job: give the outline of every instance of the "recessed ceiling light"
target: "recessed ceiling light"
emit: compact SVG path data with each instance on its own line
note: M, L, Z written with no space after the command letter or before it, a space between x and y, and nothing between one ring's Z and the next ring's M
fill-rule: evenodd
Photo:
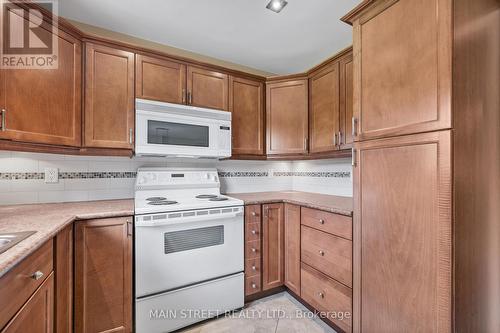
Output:
M278 13L286 6L288 2L284 0L272 0L267 4L266 8L271 10L274 12Z

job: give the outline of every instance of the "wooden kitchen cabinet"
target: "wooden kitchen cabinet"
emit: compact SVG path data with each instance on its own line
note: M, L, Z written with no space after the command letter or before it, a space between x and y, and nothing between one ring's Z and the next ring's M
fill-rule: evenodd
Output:
M73 239L73 222L57 234L54 240L54 327L54 332L59 333L72 332L73 328L73 283L74 279L73 272L73 256L74 252L73 248L74 244Z
M383 1L350 17L344 18L353 24L354 53L356 56L354 62L354 116L357 121L355 128L355 140L361 140L431 131L451 128L452 66L452 0L427 0L423 1L403 0Z
M300 282L301 240L301 230L300 213L301 207L296 205L286 204L284 206L284 247L286 251L285 256L285 263L284 282L287 287L297 295L300 296Z
M92 332L131 332L132 326L132 217L123 217L82 221L75 222L75 319L75 333Z
M314 153L338 150L339 146L340 120L340 115L339 111L340 103L340 87L339 62L335 61L324 68L319 70L311 75L309 79L309 124L310 138L309 149L310 153Z
M425 332L451 332L452 306L452 251L451 168L452 157L451 146L451 131L441 131L387 139L373 140L355 144L354 191L354 213L353 253L354 331L359 332L385 331L404 332L420 331Z
M289 81L269 82L266 86L266 133L267 155L273 155L286 154L290 155L297 154L306 154L308 150L308 83L307 79L298 79Z
M84 128L85 136L84 146L96 148L110 148L133 149L134 145L134 120L135 116L134 83L134 54L130 52L98 44L86 43L85 70L85 124Z
M245 297L262 291L261 281L262 279L262 266L261 268L262 258L261 242L262 230L261 205L249 205L245 206L245 217L244 221L245 227Z
M141 54L137 54L135 59L136 67L136 97L139 98L171 103L186 104L186 66L178 62L169 59L153 57Z
M262 205L263 214L262 225L262 254L263 258L262 273L262 290L266 290L281 286L284 284L284 262L285 258L284 247L284 206L281 202L276 204L266 204Z
M265 142L264 113L264 83L257 81L231 76L229 77L229 110L232 114L232 155L264 155L265 151L264 140Z
M187 104L195 106L227 111L229 99L228 97L229 85L229 79L227 74L203 68L187 65Z
M352 132L353 106L353 56L352 51L341 58L339 63L340 69L340 134L338 140L341 149L348 149L352 148L353 139Z
M52 26L45 22L36 32L42 40L50 40L57 37L58 49L58 67L54 69L0 69L0 108L3 112L5 128L0 129L0 139L6 139L21 142L79 147L81 143L81 95L82 83L81 42L71 35L57 28L53 36Z

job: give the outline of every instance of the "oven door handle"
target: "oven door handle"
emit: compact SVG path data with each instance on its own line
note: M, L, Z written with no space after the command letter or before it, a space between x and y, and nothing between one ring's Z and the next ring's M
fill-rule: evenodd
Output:
M237 212L227 213L210 214L210 212L206 215L186 216L182 216L181 212L179 217L168 218L153 220L153 216L151 217L151 221L143 221L143 218L137 219L136 217L135 227L155 227L175 225L191 223L203 221L220 220L225 220L243 216L243 210ZM165 215L168 215L176 214L177 213L170 213ZM243 219L240 221L243 222Z

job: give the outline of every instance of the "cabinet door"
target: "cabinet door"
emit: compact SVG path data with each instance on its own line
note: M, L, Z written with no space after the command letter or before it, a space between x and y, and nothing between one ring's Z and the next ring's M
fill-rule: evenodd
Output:
M281 286L284 282L284 209L283 204L267 204L263 206L263 212L264 212L262 229L263 261L263 270L262 268L263 277L262 290L265 290Z
M44 24L36 31L41 40L51 40L56 37L58 41L58 69L1 69L0 74L0 109L4 110L4 118L5 127L0 132L0 139L8 139L18 141L56 145L81 146L81 74L82 70L81 59L81 43L73 37L60 30L56 32L57 36L52 35L52 27Z
M284 237L284 248L286 249L285 262L285 285L296 294L300 296L300 259L300 239L301 235L300 230L301 230L300 219L300 206L285 204L284 208L285 210Z
M186 66L177 62L164 59L156 58L143 55L136 55L136 97L139 98L154 100L171 103L186 104Z
M76 222L75 228L75 332L79 333L88 332L131 332L132 302L132 217L127 218L111 218Z
M134 53L96 44L86 44L85 97L85 147L116 148L133 149L134 120Z
M309 150L311 153L338 150L338 135L340 128L339 124L340 120L339 107L339 62L331 63L326 69L314 74L309 80L309 119L310 141Z
M232 151L233 155L264 155L264 130L263 83L246 79L231 76L229 88L229 110L232 114Z
M348 149L352 147L353 140L352 131L353 107L353 56L351 52L340 60L340 132L339 143L341 149Z
M54 282L53 273L51 273L37 290L23 306L1 332L4 333L34 332L41 333L53 333L54 295Z
M353 283L354 301L354 332L451 332L451 286L452 234L451 221L451 131L442 131L389 139L375 140L355 144L356 165L354 169L354 279Z
M228 75L218 72L191 66L187 66L187 73L188 104L195 106L203 107L228 111L228 98L229 82Z
M451 128L451 121L452 57L451 53L452 43L452 1L446 0L388 0L381 2L367 10L353 23L354 58L354 115L358 122L356 127L357 133L355 140L363 140L378 137L386 137Z
M306 154L308 149L307 145L308 135L308 82L305 78L304 80L299 80L267 84L266 92L267 132L267 154L271 155L276 154Z

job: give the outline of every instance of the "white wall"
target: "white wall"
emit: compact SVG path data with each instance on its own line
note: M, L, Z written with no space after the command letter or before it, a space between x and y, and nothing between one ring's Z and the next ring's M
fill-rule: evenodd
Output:
M346 196L352 196L352 180L350 160L329 160L284 162L280 161L226 161L163 159L159 158L94 157L56 155L0 151L0 204L35 203L129 198L133 197L135 180L134 173L139 167L148 166L173 167L216 167L221 174L221 189L223 193L289 190L296 190ZM46 184L43 178L43 173L46 167L54 167L59 169L60 178L58 183ZM104 174L110 172L116 173L112 175ZM60 177L66 172L66 176ZM334 174L341 172L345 174Z

